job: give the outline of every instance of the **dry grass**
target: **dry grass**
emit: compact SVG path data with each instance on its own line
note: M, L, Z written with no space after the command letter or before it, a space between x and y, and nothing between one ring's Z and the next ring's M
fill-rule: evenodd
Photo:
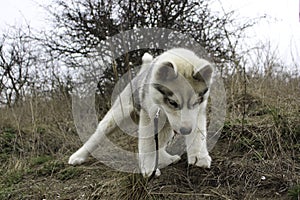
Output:
M63 96L56 96L47 100L43 98L29 98L21 105L10 108L1 108L0 117L0 145L1 149L0 158L1 163L0 174L0 199L299 199L300 192L300 103L299 78L291 78L287 81L278 77L258 77L252 78L248 77L245 94L244 83L236 82L235 77L227 82L228 105L228 114L221 137L212 152L213 161L211 169L203 169L187 166L185 155L179 163L163 169L161 177L149 181L143 178L138 174L132 174L117 172L91 158L89 162L82 166L74 167L66 165L69 155L81 145L72 120L70 99Z

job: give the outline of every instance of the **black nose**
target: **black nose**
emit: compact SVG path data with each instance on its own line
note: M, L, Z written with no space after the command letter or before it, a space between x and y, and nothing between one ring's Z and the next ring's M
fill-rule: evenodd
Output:
M183 135L187 135L191 133L192 129L193 128L189 128L181 127L180 129L180 133Z

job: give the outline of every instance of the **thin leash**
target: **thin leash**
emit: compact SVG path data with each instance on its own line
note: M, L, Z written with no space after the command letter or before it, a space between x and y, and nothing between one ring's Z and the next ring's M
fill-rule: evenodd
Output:
M158 166L159 152L158 154L159 149L158 136L158 120L160 113L160 109L159 107L155 115L154 120L154 137L155 143L156 153L155 166L153 171L151 175L148 180L150 180L155 176Z

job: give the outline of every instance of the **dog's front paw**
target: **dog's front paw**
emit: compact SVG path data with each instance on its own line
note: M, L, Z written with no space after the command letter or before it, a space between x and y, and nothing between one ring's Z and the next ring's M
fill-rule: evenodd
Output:
M211 158L209 155L206 155L204 156L200 154L192 156L190 156L188 160L190 160L187 162L191 165L195 165L199 167L208 168L210 168L212 159Z
M141 172L143 176L143 177L147 178L151 176L153 172L153 169L142 167L141 168ZM161 175L161 173L159 169L157 168L155 171L155 176L157 177Z
M151 153L149 154L140 154L139 157L139 164L140 170L143 176L144 177L146 178L151 176L154 170L155 170L155 174L156 176L160 176L160 170L157 168L158 169L154 169L159 166L155 166L155 154Z

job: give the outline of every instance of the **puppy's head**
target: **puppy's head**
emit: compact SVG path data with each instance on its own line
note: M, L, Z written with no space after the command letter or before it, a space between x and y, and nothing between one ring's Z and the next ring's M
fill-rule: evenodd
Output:
M152 77L150 89L150 93L153 100L159 107L165 111L168 120L173 130L178 133L185 135L187 135L194 131L197 127L198 116L199 112L205 112L205 109L209 92L213 70L212 66L208 61L198 58L193 52L186 50L182 56L182 52L168 52L163 54L156 59L152 74Z

